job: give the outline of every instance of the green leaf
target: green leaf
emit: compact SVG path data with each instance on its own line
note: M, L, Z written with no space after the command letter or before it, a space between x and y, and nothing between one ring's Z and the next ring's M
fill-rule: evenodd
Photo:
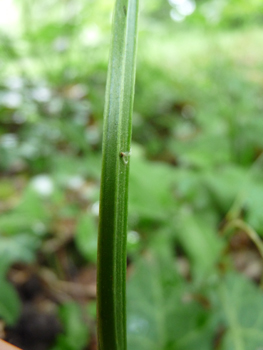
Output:
M34 220L31 216L26 213L18 212L15 210L11 212L3 214L0 218L0 228L1 232L8 233L15 233L20 232L24 230L26 230L34 225ZM39 221L35 221L36 225Z
M179 241L192 261L193 268L194 272L204 275L212 271L219 259L223 246L223 241L218 237L216 229L212 222L209 221L209 216L202 214L196 214L192 212L190 208L182 208L176 217L178 218L177 225L177 236Z
M19 203L13 210L4 214L0 218L0 231L6 233L20 233L25 230L32 229L40 223L45 223L49 219L49 215L47 210L40 195L29 186L24 190L24 191Z
M20 314L20 311L21 307L19 298L14 287L0 276L0 282L1 286L0 291L0 320L1 318L9 325L14 325L17 320Z
M0 237L0 257L1 255L0 266L4 259L4 263L9 265L16 262L20 262L31 263L35 258L35 251L39 248L40 244L40 239L32 234L17 234L16 236Z
M77 223L75 241L77 247L79 251L83 256L86 259L95 263L97 258L97 226L94 217L90 214L85 214L80 217L80 218Z
M131 162L132 164L130 178L129 205L129 210L130 214L145 218L153 218L158 220L167 219L174 210L174 206L176 205L172 192L172 185L174 178L174 172L173 168L161 163L151 163L144 159L133 158Z
M263 224L262 213L261 209L263 204L263 192L262 188L263 184L262 179L262 165L257 169L260 164L255 163L250 169L244 169L239 166L231 165L215 171L207 173L204 178L206 187L207 187L214 203L220 208L223 213L225 213L229 211L231 207L236 209L234 215L238 215L245 207L245 217L247 222L257 231L261 234L263 234L262 226Z
M85 346L89 341L89 331L87 325L83 320L83 313L81 307L77 303L69 302L64 304L60 307L59 314L60 319L64 329L64 333L59 335L57 338L56 343L52 349L53 350L83 350Z
M223 322L226 327L226 332L220 350L260 350L263 345L263 293L251 282L240 275L229 273L221 283L219 289L221 303L220 308L222 311Z
M224 134L218 135L217 131L214 135L211 130L209 134L204 133L190 140L185 141L171 140L171 148L173 152L175 151L177 156L182 164L191 165L198 168L211 168L211 167L221 163L226 163L230 161L229 144L228 140Z
M252 174L248 178L247 182L245 184L243 192L243 203L247 210L246 219L251 226L263 236L263 223L262 210L261 210L263 203L263 190L262 185L263 187L262 174L262 168L261 168L258 175Z
M136 270L128 284L128 303L127 307L128 317L128 350L195 350L198 343L198 348L205 350L211 350L212 338L213 334L210 313L206 308L194 300L191 294L189 286L183 281L180 278L174 269L171 261L156 261L151 255L147 261L142 261L136 266Z
M244 181L247 175L247 170L233 164L229 165L231 166L226 166L220 169L216 169L205 174L204 179L205 186L207 187L214 203L225 214L230 208L234 201L240 194L243 189L244 185Z

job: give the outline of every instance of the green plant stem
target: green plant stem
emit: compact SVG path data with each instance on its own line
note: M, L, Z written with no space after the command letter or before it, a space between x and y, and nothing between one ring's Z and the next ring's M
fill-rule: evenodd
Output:
M135 64L137 33L138 0L116 0L113 22L113 32L107 82L104 117L102 170L100 204L100 214L98 248L97 281L97 314L99 350L125 350L127 346L126 335L126 250L127 228L128 194L130 148L131 138L131 120L133 105L135 74Z
M237 219L230 221L225 227L222 233L225 233L231 229L236 228L238 228L245 232L254 243L258 249L260 254L262 257L263 259L263 243L256 231L251 227L243 221L239 219Z

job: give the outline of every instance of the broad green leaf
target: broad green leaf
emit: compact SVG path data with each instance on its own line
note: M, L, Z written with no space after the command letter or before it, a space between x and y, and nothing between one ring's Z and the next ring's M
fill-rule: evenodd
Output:
M12 196L14 196L16 191L15 188L13 181L9 179L2 179L0 185L0 199L1 201L6 200Z
M4 213L0 218L0 229L1 233L15 233L20 232L26 230L30 228L35 224L39 223L39 220L35 221L28 213L23 213L15 211L13 211L9 213Z
M56 179L59 182L63 184L68 177L75 176L78 174L78 176L87 176L93 178L99 178L100 175L101 157L100 155L91 153L87 157L80 159L76 157L71 155L58 153L53 156L51 160L52 177Z
M226 328L226 333L224 336L220 350L261 350L263 346L263 294L261 290L256 287L253 283L241 276L230 272L221 283L219 288L220 308L222 311L222 317L224 325Z
M197 345L203 350L211 350L212 338L212 324L210 318L210 312L192 298L190 290L186 283L182 281L174 269L172 263L157 261L151 256L146 261L142 261L135 266L136 269L128 284L128 303L127 307L128 315L127 323L128 327L128 350L195 350Z
M22 196L17 206L12 210L0 216L0 232L5 233L22 233L20 232L31 230L38 225L47 222L49 218L49 214L45 205L43 198L34 190L29 185L24 191Z
M244 207L246 212L245 217L249 224L260 233L263 234L262 226L263 224L262 214L263 198L263 183L261 173L262 173L262 169L253 168L253 166L249 169L244 169L238 166L231 165L223 168L218 171L214 171L206 174L204 178L204 182L210 193L213 204L217 205L223 213L228 212L235 205L238 214Z
M244 192L243 199L243 203L247 210L246 219L251 226L263 236L263 219L262 215L263 197L263 189L262 172L261 168L257 177L255 173L248 177L247 183L246 181L246 186L243 191Z
M76 229L75 242L77 247L79 251L83 256L86 259L95 263L97 258L97 226L94 217L90 214L86 213L79 218Z
M170 145L172 152L176 154L182 164L189 165L199 168L204 168L202 169L210 168L216 165L223 163L229 162L231 158L229 152L229 141L225 134L218 135L217 131L214 135L212 131L208 134L204 133L190 140L182 141L175 140L171 139Z
M178 214L176 223L177 229L177 237L179 241L192 261L193 269L196 272L203 275L211 272L215 267L223 247L223 241L221 241L217 233L216 226L212 224L214 223L209 221L209 216L202 214L193 213L190 208L182 208Z
M233 164L229 165L231 166L226 166L220 169L215 169L211 171L206 173L203 181L211 196L212 203L218 207L224 214L228 211L233 204L235 200L239 198L243 193L244 188L243 184L247 176L247 170Z
M87 324L83 320L84 316L81 307L77 303L69 302L64 304L60 306L59 315L60 319L63 326L64 332L57 337L56 343L52 349L53 350L83 350L85 346L89 341L89 330Z
M13 325L17 320L19 316L21 307L19 298L14 287L0 276L0 286L1 284L0 293L0 319L2 319L9 325Z
M0 254L1 258L0 265L3 259L5 263L9 265L16 262L20 262L31 263L35 258L35 253L40 245L40 239L32 234L18 234L14 236L3 237L5 236L0 236Z
M147 160L134 157L131 161L132 166L130 176L129 207L129 211L131 215L136 215L140 217L151 218L158 220L167 219L174 210L176 204L172 194L173 185L174 169L161 163L151 163Z

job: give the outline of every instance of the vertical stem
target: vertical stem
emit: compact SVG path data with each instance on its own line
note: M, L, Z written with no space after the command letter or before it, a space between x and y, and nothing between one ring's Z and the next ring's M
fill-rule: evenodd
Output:
M128 194L130 148L131 138L131 123L133 103L135 76L135 64L137 33L138 0L116 0L113 22L113 29L111 51L108 72L104 117L102 170L100 204L100 214L98 248L97 281L97 301L98 341L100 350L125 350L127 346L126 335L126 250L127 228Z

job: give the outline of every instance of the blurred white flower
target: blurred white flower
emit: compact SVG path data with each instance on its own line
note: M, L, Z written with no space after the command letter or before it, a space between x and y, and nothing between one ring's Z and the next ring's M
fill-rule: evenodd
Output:
M18 143L17 137L16 135L11 133L9 133L2 135L0 138L0 145L5 148L13 148L17 147Z
M53 193L54 189L54 184L50 176L43 174L44 175L39 175L34 177L31 182L31 184L34 190L38 193L43 196L49 196Z
M67 182L67 187L73 190L77 190L81 188L85 183L85 180L80 176L72 176L74 177L70 177Z
M41 86L43 87L39 86L41 87L37 87L32 90L31 93L32 98L39 102L47 102L51 97L51 93L49 89L45 87Z
M19 92L15 91L7 91L0 94L0 104L1 104L9 108L17 108L21 105L22 101L22 96Z
M91 210L92 214L97 215L95 216L99 216L99 206L100 204L98 200L97 202L96 202L92 205Z

